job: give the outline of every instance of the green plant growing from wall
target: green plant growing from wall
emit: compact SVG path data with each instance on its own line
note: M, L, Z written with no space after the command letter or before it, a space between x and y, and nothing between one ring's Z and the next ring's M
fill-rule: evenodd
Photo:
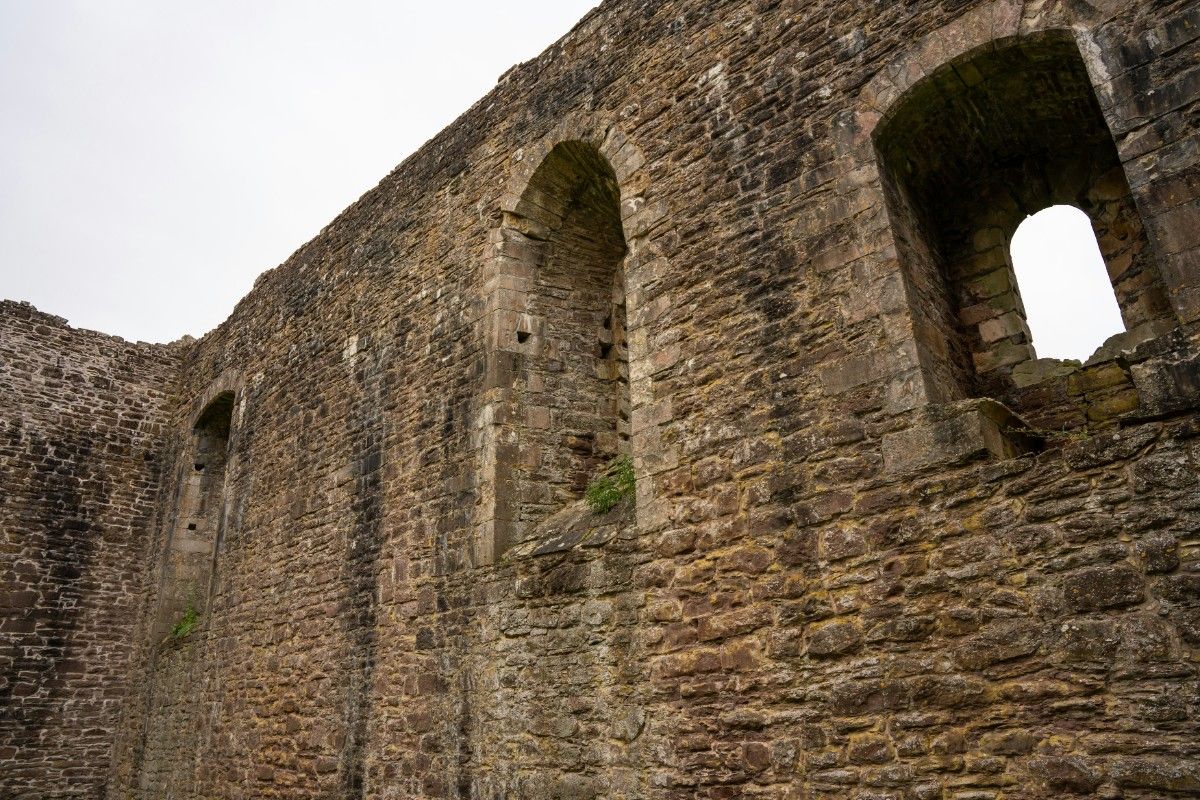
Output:
M631 459L627 456L619 456L608 464L603 471L590 481L585 490L584 500L588 507L593 513L601 514L610 510L627 497L632 497L635 490L635 477Z
M173 639L181 639L187 636L198 625L199 619L199 613L195 605L194 596L189 596L188 602L187 606L179 620L172 626L170 634Z

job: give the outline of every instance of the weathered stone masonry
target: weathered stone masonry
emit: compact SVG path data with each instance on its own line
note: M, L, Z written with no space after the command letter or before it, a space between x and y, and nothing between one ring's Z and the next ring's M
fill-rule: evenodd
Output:
M80 330L17 303L0 306L0 501L4 554L0 569L0 796L22 798L734 798L738 797L981 800L1064 797L1159 798L1200 794L1200 150L1200 12L1192 2L799 3L780 0L605 2L542 56L507 73L494 90L259 283L222 326L196 342L139 346ZM1036 359L1006 248L1023 215L1066 201L1090 214L1127 327L1083 366ZM599 516L579 502L585 478L616 453L633 457L637 497ZM196 628L172 636L192 609Z
M129 343L97 333L71 330L61 319L6 301L0 308L0 393L4 408L0 418L0 648L0 797L102 797L127 693L138 678L138 643L131 635L148 589L149 532L154 521L174 384L180 367L179 348Z

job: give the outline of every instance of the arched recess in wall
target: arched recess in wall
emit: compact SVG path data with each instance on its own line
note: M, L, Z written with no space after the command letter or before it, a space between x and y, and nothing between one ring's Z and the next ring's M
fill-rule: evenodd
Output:
M1146 338L1174 321L1153 254L1115 146L1076 43L1068 31L1047 31L988 44L947 63L909 89L874 128L873 137L891 226L913 311L918 356L937 396L947 399L1003 394L1011 384L1013 368L1036 357L1009 252L1012 234L1027 216L1057 204L1073 205L1086 212L1096 233L1118 305L1131 338Z
M569 123L521 157L512 190L504 199L486 275L488 360L482 428L481 522L474 562L490 563L515 544L547 535L555 515L578 508L588 481L617 456L632 455L636 391L630 385L639 357L629 335L639 252L653 215L645 210L641 154L611 126Z
M156 640L166 635L192 611L197 615L206 611L214 562L224 523L226 477L229 460L236 396L234 390L222 390L212 396L197 415L189 433L180 468L175 515L164 555L153 633Z

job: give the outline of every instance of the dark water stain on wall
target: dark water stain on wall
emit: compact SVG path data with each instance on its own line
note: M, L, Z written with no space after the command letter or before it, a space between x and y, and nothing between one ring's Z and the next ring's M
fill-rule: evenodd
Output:
M22 739L36 741L55 706L55 696L65 684L64 672L82 672L83 665L72 659L74 635L81 623L82 606L86 603L85 575L92 557L97 530L91 519L91 509L97 506L85 502L82 493L92 446L85 441L67 442L46 440L33 431L24 436L16 425L9 436L21 443L36 467L31 481L23 492L26 511L19 524L29 532L22 554L6 571L4 619L0 624L6 633L0 663L4 667L0 684L0 707L5 708L6 725L14 724Z
M353 523L348 544L345 572L347 599L343 615L350 649L349 676L346 709L346 740L341 759L342 791L347 798L364 797L364 754L366 749L369 713L369 697L376 660L377 634L378 563L381 546L382 493L381 489L384 441L386 432L383 410L387 395L388 380L370 336L360 338L355 375L358 397L347 423L347 435L353 446L354 492L352 501Z

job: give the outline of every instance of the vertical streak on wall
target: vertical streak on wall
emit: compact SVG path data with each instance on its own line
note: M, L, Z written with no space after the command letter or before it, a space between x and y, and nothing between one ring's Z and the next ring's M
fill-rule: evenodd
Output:
M161 579L161 563L164 541L161 537L173 527L178 505L175 501L178 481L171 476L170 465L177 464L181 456L181 445L165 435L161 457L162 471L155 512L149 525L150 534L141 555L145 568L143 579L141 602L137 610L138 623L130 627L134 653L130 673L133 687L126 702L125 718L113 744L113 767L107 779L106 796L134 797L145 767L146 748L155 688L154 667L156 656L150 633L154 623L154 609L159 591L157 584Z
M83 584L92 564L94 538L99 532L77 488L86 476L83 468L91 454L91 446L85 442L72 446L69 442L44 440L33 430L23 435L19 425L13 427L13 440L28 440L27 450L42 457L34 466L37 502L31 503L35 528L43 533L35 552L39 560L32 568L14 565L3 573L3 587L13 587L4 605L18 606L24 593L16 590L22 582L16 572L39 574L48 585L39 600L27 632L14 625L3 625L0 629L18 632L0 643L0 706L24 731L23 738L31 743L40 740L53 709L48 703L19 703L20 699L33 695L31 687L51 686L63 681L63 673L76 671L80 666L67 657L74 651L70 644L81 620L70 612L84 602Z
M349 651L346 715L346 738L340 770L344 797L363 798L365 781L364 768L371 688L376 659L376 631L378 592L378 562L381 546L382 492L382 457L385 434L383 406L387 396L387 384L381 356L372 350L373 342L369 335L359 339L352 366L358 397L347 421L347 434L352 447L352 462L354 473L353 524L349 534L345 572L347 598L343 615Z

